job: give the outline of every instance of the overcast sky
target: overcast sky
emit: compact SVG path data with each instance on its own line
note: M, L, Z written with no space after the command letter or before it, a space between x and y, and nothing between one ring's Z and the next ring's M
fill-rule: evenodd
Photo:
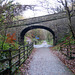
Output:
M15 0L16 2L19 2L20 4L22 4L22 5L39 5L37 7L34 8L39 11L33 11L28 9L28 10L23 12L23 14L22 14L25 18L37 17L38 16L46 15L50 13L51 15L53 12L52 10L49 11L49 13L48 12L46 9L42 7L40 2L48 1L48 5L49 5L49 7L56 7L56 5L58 5L57 0ZM46 8L47 4L45 2L44 5ZM39 2L40 1L40 2Z

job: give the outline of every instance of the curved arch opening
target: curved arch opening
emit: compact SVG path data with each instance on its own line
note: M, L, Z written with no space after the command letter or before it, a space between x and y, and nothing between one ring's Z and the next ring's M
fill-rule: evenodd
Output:
M24 36L29 30L36 29L41 28L39 29L44 29L52 33L53 37L53 45L57 44L55 42L55 33L49 28L44 26L40 26L36 25L38 26L30 26L22 30L22 32L20 34L20 43L22 43L23 45L24 41Z

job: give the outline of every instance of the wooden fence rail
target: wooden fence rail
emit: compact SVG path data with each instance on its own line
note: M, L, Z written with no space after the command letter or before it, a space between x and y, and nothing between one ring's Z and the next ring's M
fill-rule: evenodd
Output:
M13 75L15 72L19 67L27 58L30 54L33 48L33 42L24 46L19 47L19 49L11 49L11 48L8 50L0 50L0 57L1 55L1 54L5 54L6 57L2 59L0 59L0 75Z
M61 53L62 53L66 56L71 59L71 58L75 58L75 40L73 41L74 43L71 43L69 39L68 41L63 43L60 45L60 49Z

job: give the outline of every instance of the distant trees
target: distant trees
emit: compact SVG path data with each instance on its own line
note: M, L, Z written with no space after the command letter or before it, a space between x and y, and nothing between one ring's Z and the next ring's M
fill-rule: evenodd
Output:
M39 37L39 40L43 40L44 38L44 34L42 29L32 29L34 30L29 30L31 31L27 32L25 36L32 38L32 39L36 37L36 36Z
M69 22L68 25L72 34L72 36L75 40L75 32L72 26L72 19L71 18L75 12L75 1L73 0L57 0L58 2L62 4L66 12L67 17Z
M46 40L50 42L50 40L54 39L53 38L53 35L48 31L44 29L35 29L28 31L25 36L28 37L30 37L32 39L37 39L35 38L36 36L40 38L37 40Z

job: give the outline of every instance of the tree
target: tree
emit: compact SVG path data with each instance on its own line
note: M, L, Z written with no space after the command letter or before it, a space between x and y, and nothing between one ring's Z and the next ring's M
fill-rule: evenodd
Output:
M66 13L69 23L68 25L72 34L72 36L75 40L75 35L74 30L72 26L72 19L71 18L75 12L75 1L73 0L56 0L63 5L65 9ZM71 5L69 9L69 3Z
M0 16L4 16L6 22L11 22L13 19L13 17L19 15L24 11L28 9L32 9L31 10L33 9L35 5L22 5L18 3L13 3L13 0L8 0L10 1L6 0L1 0L0 5Z
M45 9L45 11L46 9L48 14L56 13L64 11L64 10L61 6L57 5L55 6L49 1L51 0L41 0L43 1L39 0L38 0L39 4L38 6L39 6Z
M7 24L5 24L6 22L12 22L14 17L20 15L24 10L31 9L35 7L33 5L22 5L18 3L13 3L13 0L0 0L0 33L3 36L3 40L2 40L3 42L2 42L2 48L6 38L6 30L7 30ZM11 23L10 23L11 26ZM2 49L3 49L3 48Z
M39 37L40 40L43 39L43 36L42 33L43 35L42 31L43 33L42 29L35 29L28 31L26 34L26 36L31 38L35 38L36 36ZM39 32L39 33L38 34L38 32Z

